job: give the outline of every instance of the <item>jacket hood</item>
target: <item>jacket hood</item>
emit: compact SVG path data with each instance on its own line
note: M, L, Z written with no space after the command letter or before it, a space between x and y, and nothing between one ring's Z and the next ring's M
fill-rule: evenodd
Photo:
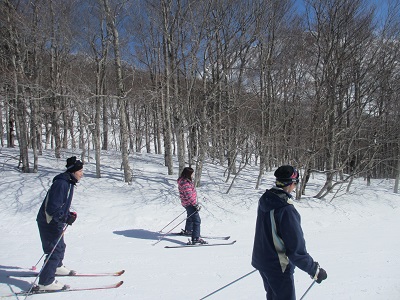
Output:
M53 182L57 180L64 180L71 184L75 185L77 182L76 178L73 175L73 174L66 172L59 174L53 178Z
M266 212L286 206L292 204L291 198L293 197L290 194L285 192L282 188L274 187L265 192L262 196L259 201L259 209L264 212Z

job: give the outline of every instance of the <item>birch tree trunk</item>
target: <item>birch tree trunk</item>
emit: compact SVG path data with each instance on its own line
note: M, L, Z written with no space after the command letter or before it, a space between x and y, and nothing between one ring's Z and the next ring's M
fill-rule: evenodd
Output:
M5 132L3 126L3 113L7 112L6 111L4 105L4 100L0 101L0 143L1 147L4 147L5 143L4 142L4 136Z
M96 174L96 178L101 178L101 119L102 105L103 107L103 116L107 116L107 110L104 104L105 100L104 98L105 90L104 84L105 80L106 64L108 52L109 45L109 41L105 32L103 24L105 20L101 17L99 21L100 25L99 27L100 29L101 49L98 51L94 40L91 41L91 46L95 57L96 67L96 75L95 106L95 126L93 132L93 142L95 150ZM107 145L107 138L105 137L105 142L103 143L103 147L104 151L108 149L104 145ZM107 123L107 119L102 121ZM109 125L103 125L103 127ZM105 134L107 134L108 130Z
M164 82L165 96L162 91L164 97L162 103L164 119L164 150L165 164L168 169L168 175L173 175L172 145L172 126L171 122L170 87L170 78L171 74L169 56L168 52L171 46L168 37L169 28L168 17L168 9L167 4L165 0L162 1L163 31L163 38L162 36L163 44L164 72Z
M26 120L26 103L24 90L22 81L20 85L20 78L22 78L24 73L24 68L21 60L22 58L21 47L22 47L18 32L12 19L13 15L16 14L15 9L8 0L6 0L7 12L8 33L9 37L9 44L11 55L10 59L11 61L13 78L14 92L13 98L16 105L16 123L17 135L19 143L20 157L20 161L22 165L21 169L24 174L30 172L29 166L28 147L28 132Z
M42 153L41 136L41 130L39 112L39 104L37 99L40 95L40 93L37 89L39 86L39 50L38 41L36 37L33 42L33 64L34 68L33 75L33 82L35 83L35 87L31 89L31 98L30 102L31 106L31 138L33 154L34 159L33 166L33 172L37 174L38 168L38 156ZM38 27L39 12L38 9L38 2L39 1L35 0L33 7L33 36L37 37L39 32Z
M264 54L263 46L261 43L259 55L260 59L260 63L259 64L261 68L259 77L260 87L260 101L261 113L260 128L261 126L259 141L260 139L259 146L259 156L260 160L259 169L258 175L256 183L256 189L258 189L261 183L261 180L266 168L267 152L267 106L265 100L266 96L265 95L265 90L266 82L265 84L264 64L263 60Z
M108 150L108 143L109 125L108 108L107 104L108 102L108 98L105 98L103 95L102 102L102 117L103 121L102 126L103 129L102 134L103 139L102 140L102 150Z
M399 189L400 175L400 144L399 142L397 149L398 147L398 157L397 170L395 180L394 189L394 193L399 193Z
M61 115L59 101L61 100L55 95L58 90L59 77L60 77L57 59L57 48L55 31L54 27L56 26L55 22L55 14L53 4L53 0L50 0L51 28L51 33L50 56L51 54L50 63L50 72L51 92L51 96L50 100L52 105L52 112L51 125L52 123L51 132L54 140L55 146L55 150L54 148L56 158L61 158L61 147L60 128L59 119Z
M119 33L115 23L115 17L111 15L111 13L109 5L108 0L103 0L104 9L106 14L107 24L113 37L114 61L118 91L117 90L119 112L120 120L120 143L122 159L122 164L124 172L124 181L130 184L132 183L132 172L129 163L129 150L128 152L129 137L128 124L126 108L126 96L124 88L122 70L121 57L120 50Z

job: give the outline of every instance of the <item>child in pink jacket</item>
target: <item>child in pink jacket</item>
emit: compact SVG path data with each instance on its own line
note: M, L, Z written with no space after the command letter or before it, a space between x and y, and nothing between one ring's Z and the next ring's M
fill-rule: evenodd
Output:
M177 181L178 183L178 188L182 206L187 210L187 216L184 235L191 235L192 239L188 244L206 244L207 242L200 238L200 228L201 220L199 214L200 207L197 202L197 194L192 178L194 170L190 167L185 167Z

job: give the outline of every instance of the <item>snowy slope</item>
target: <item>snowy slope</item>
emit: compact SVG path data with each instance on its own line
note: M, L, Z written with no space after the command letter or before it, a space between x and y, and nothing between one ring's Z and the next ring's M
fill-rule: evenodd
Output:
M258 167L250 167L241 173L230 193L226 194L229 184L224 182L223 167L209 164L205 165L202 186L197 190L202 207L202 235L231 235L231 240L238 240L234 246L208 247L189 249L165 249L163 246L186 242L186 237L168 237L156 245L152 245L158 238L157 232L183 211L179 201L176 183L177 174L169 177L163 163L163 155L137 154L131 158L135 178L132 185L123 184L119 155L110 151L102 155L102 179L96 179L94 161L85 164L85 175L75 193L72 208L78 212L78 219L66 232L67 251L64 263L69 267L82 272L97 272L127 270L121 277L81 278L60 278L62 282L75 287L82 287L110 283L124 280L124 284L118 289L102 291L74 292L62 294L32 296L42 299L199 299L254 270L250 264L257 204L258 199L266 188L270 188L273 182L272 173L265 175L261 190L254 190ZM375 180L369 188L362 179L355 180L350 193L338 192L339 197L322 201L312 198L323 183L323 177L312 178L305 198L295 204L302 217L302 223L309 252L328 273L328 279L320 285L315 285L304 299L361 299L365 300L388 299L400 299L400 260L398 253L400 248L399 229L400 195L392 193L393 182L386 180ZM35 217L53 177L64 170L66 157L78 154L72 152L64 153L63 160L57 160L50 151L40 158L40 171L36 174L22 174L15 170L18 149L0 148L0 297L14 290L26 289L34 279L6 277L11 274L27 270L38 261L42 253ZM206 299L265 299L261 277L255 272ZM297 268L295 275L297 297L301 296L311 283L309 276ZM177 232L184 224L177 226ZM184 215L177 220L183 220Z

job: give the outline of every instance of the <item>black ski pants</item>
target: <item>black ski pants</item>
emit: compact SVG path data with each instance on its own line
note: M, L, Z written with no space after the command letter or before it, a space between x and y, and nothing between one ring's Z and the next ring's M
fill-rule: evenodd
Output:
M63 229L64 228L50 221L50 224L38 222L38 226L43 250L46 255L45 263L48 258L48 260L41 273L39 279L38 283L42 285L46 285L50 284L55 280L55 276L56 268L62 266L62 260L63 262L66 246L63 236L60 241L59 241L53 253L49 256L61 235L62 235Z

